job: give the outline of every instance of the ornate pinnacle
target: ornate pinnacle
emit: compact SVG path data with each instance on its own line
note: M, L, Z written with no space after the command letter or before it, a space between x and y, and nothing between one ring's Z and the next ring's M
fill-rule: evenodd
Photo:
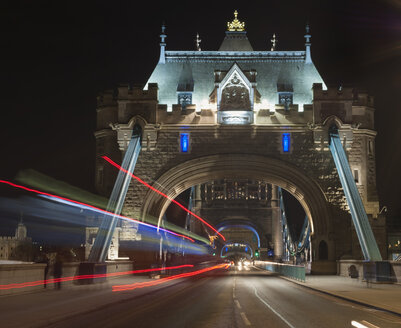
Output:
M271 46L271 51L275 51L276 49L276 48L278 41L276 38L276 36L274 32L273 37L271 40L272 45Z
M163 21L161 28L161 34L160 36L161 40L161 44L164 44L165 43L165 39L167 36L165 33L165 31L166 27L164 22Z
M306 41L306 43L310 43L310 37L311 39L310 31L310 27L308 23L307 23L306 27L305 30L306 28L306 33L304 37L305 37Z
M230 31L244 31L245 29L245 24L244 22L240 22L237 18L238 14L237 10L235 10L234 15L234 20L231 22L227 22L227 30Z
M200 42L201 44L201 39L199 37L199 33L197 33L196 40L195 39L196 47L197 51L201 51Z

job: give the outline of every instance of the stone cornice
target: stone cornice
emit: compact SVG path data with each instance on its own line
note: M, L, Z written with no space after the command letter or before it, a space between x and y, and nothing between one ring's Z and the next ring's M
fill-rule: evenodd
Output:
M181 61L199 61L203 62L228 61L245 61L260 62L283 61L288 62L301 61L305 61L305 51L237 51L170 51L166 51L166 61L170 62Z
M182 131L186 129L186 128L192 131L210 131L211 129L216 130L228 130L233 132L238 131L255 131L259 130L262 131L283 132L284 130L287 132L309 132L311 131L306 124L290 124L282 125L284 124L255 125L257 124L249 125L232 125L210 124L205 124L201 125L197 124L185 124L184 126L179 124L160 124L160 130L163 131L167 130L170 131Z
M353 132L355 134L363 134L375 137L377 135L377 131L369 129L354 129Z
M113 130L109 129L101 129L103 130L99 130L94 132L94 136L97 138L105 137L114 135L116 133Z

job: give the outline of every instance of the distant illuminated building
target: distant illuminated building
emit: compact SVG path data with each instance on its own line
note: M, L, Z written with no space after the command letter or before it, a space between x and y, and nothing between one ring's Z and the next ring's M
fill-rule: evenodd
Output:
M26 243L32 243L32 239L29 237L27 237L27 229L23 221L19 222L15 232L15 236L0 236L0 260L8 260L13 256L13 251L20 245Z

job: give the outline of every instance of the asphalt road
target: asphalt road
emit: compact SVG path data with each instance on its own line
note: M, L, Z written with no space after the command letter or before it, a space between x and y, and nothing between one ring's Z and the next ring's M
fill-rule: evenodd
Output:
M229 270L218 270L194 277L183 279L178 283L165 286L161 285L156 288L150 288L148 293L135 297L138 290L124 291L120 293L131 293L133 298L88 313L75 316L53 324L49 327L164 327L203 327L277 327L281 328L342 327L353 327L351 322L355 321L363 324L367 327L401 327L401 318L312 291L296 284L255 268L233 268Z

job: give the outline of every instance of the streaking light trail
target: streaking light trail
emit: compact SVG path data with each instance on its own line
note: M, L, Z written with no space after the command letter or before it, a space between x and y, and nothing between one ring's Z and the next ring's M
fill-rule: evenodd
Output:
M159 190L153 187L132 173L126 170L112 160L108 157L106 156L102 156L102 158L115 167L129 175L136 180L150 189L164 197L170 201L177 205L185 211L193 216L199 220L220 236L224 241L226 240L224 236L219 232L211 225L199 216L194 213L178 202L165 194Z
M151 272L165 270L165 269L174 270L184 268L190 268L194 265L187 264L185 265L160 268L156 268L137 270L121 272L108 273L104 274L84 275L66 277L35 281L32 282L16 283L4 285L0 285L0 290L4 290L11 289L37 286L41 285L54 283L59 282L64 282L77 280L98 278L111 277L127 275L132 274L146 273Z
M113 292L114 291L122 291L133 290L135 289L148 287L158 285L174 280L182 278L189 277L197 275L214 270L219 269L228 269L230 266L230 264L225 263L203 269L191 272L175 275L157 280L153 281L136 283L132 284L122 285L116 285L112 287Z
M20 185L4 180L0 180L0 183L6 184L11 186L17 188L31 192L41 195L46 196L60 200L70 202L94 210L103 214L113 215L121 219L132 221L141 225L149 227L154 229L163 231L176 236L188 239L192 242L196 242L192 238L163 228L131 218L120 215L104 210L94 206L77 201L63 197L51 194L30 188Z

